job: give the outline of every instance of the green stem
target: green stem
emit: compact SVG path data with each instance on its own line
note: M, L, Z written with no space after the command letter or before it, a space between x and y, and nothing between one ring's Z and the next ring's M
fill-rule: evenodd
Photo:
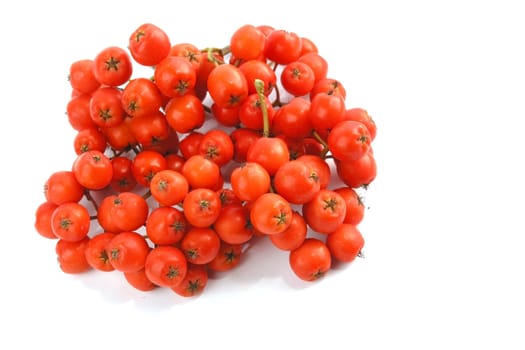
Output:
M225 56L231 53L231 49L229 45L228 45L224 47L220 50L221 55L224 56Z
M224 64L225 63L221 60L217 59L218 58L214 56L214 53L218 53L221 57L221 58L230 53L231 51L229 46L227 46L221 49L213 47L209 47L202 50L202 52L206 52L208 61L213 62L216 66Z
M255 79L254 85L258 96L258 99L262 113L263 117L263 137L269 137L270 135L270 131L269 120L266 102L266 98L264 94L264 82L260 79Z

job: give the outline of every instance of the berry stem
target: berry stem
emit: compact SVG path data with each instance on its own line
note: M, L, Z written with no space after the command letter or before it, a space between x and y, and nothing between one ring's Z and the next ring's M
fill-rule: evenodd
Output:
M147 198L151 197L152 194L150 190L149 190L142 195L142 197L145 199L149 199Z
M263 117L263 137L269 137L270 135L270 131L269 120L266 102L264 92L264 82L260 79L255 79L254 83Z
M314 130L312 134L315 139L323 146L323 150L321 151L320 156L321 158L325 159L329 149L327 142Z
M221 49L213 47L208 47L202 50L202 52L206 52L208 61L213 62L216 66L224 64L224 62L216 57L215 58L214 53L218 53L221 57L223 57L231 52L230 46L225 46L225 47Z
M85 196L88 201L91 202L96 211L98 212L98 205L92 196L90 191L88 190L87 189L84 193Z
M141 152L141 150L140 146L136 145L132 145L134 146L131 146L131 150L137 155Z
M220 52L222 56L225 56L231 53L231 49L229 45L226 46L221 49L220 48Z
M207 53L207 57L210 62L212 62L217 66L221 64L223 63L218 60L218 58L217 60L213 54L213 52L214 52L212 48L208 48Z
M125 152L125 150L117 150L111 147L110 149L113 155L112 154L111 159L115 158L116 157L122 156Z
M273 87L275 88L276 97L273 103L272 104L273 107L281 107L283 104L280 99L280 92L278 86Z

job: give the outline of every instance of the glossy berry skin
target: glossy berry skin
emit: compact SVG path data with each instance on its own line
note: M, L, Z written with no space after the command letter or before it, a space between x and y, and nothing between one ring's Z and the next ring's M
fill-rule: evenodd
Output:
M171 44L168 35L159 27L151 23L145 23L141 25L130 35L128 45L131 55L136 62L145 66L154 66L164 59L170 52Z
M110 158L100 151L92 150L93 151L88 151L81 154L75 159L72 170L78 183L86 189L91 190L100 190L110 185L113 177L113 169Z
M361 122L346 120L348 121L341 121L332 128L329 134L327 142L330 151L335 158L341 161L353 161L358 159L368 152L370 148L372 138L366 126Z
M295 33L279 29L277 29L269 33L266 39L264 54L270 60L284 65L297 60L301 54L301 38Z
M362 251L365 242L361 233L355 225L347 224L343 224L327 237L326 243L330 251L333 258L341 262L349 263L353 261Z
M286 230L290 226L292 218L292 209L290 203L278 194L272 193L266 193L257 198L251 207L250 214L251 223L258 232L269 235L280 233Z
M256 162L265 168L270 175L274 175L282 165L289 161L290 157L290 153L287 144L282 139L273 137L262 137L257 139L248 150L246 158L247 162Z
M83 240L73 242L59 239L56 243L55 250L59 266L62 271L68 274L79 274L91 270L91 267L86 259L85 252L87 245L89 241L89 237L85 237Z
M331 267L332 257L331 259L330 251L324 242L315 238L307 238L299 247L289 253L289 263L293 272L294 272L297 277L304 281L312 282L324 276Z
M261 31L251 24L247 24L237 29L233 34L230 41L230 47L232 54L238 59L245 61L256 59L264 53L265 42L266 38L262 31Z
M70 171L59 171L51 174L44 185L44 193L46 200L56 205L58 205L69 202L79 202L84 195L84 188L77 180L74 172Z
M122 48L117 46L113 46L102 49L96 56L93 61L93 70L94 76L99 83L106 86L114 87L122 85L130 79L133 71L133 64L132 59L128 52Z
M194 89L196 82L196 72L192 65L185 58L177 56L168 56L158 63L155 68L154 75L155 83L162 94L168 97L178 97L186 95Z
M187 272L187 261L182 251L178 248L171 246L159 246L152 249L145 260L145 264L144 267L147 278L153 283L158 286L171 288L180 284L185 277Z
M107 246L110 262L114 269L123 272L134 272L143 269L145 262L150 250L150 248L144 237L138 233L133 231L127 231L116 234L109 242Z
M189 264L188 263L187 272L184 279L176 286L171 288L175 293L183 297L193 297L198 295L202 293L206 286L208 282L208 271L205 266Z
M240 69L234 65L228 64L223 64L213 69L210 73L207 80L207 85L208 91L213 101L220 107L227 108L231 108L239 106L244 101L248 95L248 82Z
M90 227L90 218L88 210L81 204L74 202L69 202L59 205L53 212L51 218L51 228L56 237L66 241L75 242L82 240L88 235Z
M329 234L337 229L344 221L346 213L346 204L343 197L335 191L327 189L319 190L311 201L303 205L303 215L308 225L315 231L322 234Z

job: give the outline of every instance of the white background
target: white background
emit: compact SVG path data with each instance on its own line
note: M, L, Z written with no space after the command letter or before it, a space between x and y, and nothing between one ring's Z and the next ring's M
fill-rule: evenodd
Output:
M524 148L525 89L524 14L519 1L292 1L257 1L94 1L86 2L20 1L0 4L1 42L0 64L1 94L1 183L3 188L0 320L0 349L30 348L33 342L44 348L149 348L264 349L270 348L369 349L473 349L482 346L493 349L525 349L524 224ZM342 81L348 91L347 105L367 108L379 126L374 148L378 165L378 176L365 197L368 210L360 227L366 239L365 257L313 284L299 282L288 269L287 255L263 244L251 250L240 267L223 278L211 282L199 298L184 299L165 289L148 294L132 290L118 274L91 273L80 276L64 275L57 266L53 242L40 237L33 229L34 211L43 200L43 183L52 172L69 168L74 158L72 147L73 133L64 114L69 94L67 72L72 61L92 57L105 46L125 46L132 31L143 22L154 22L169 34L172 42L190 42L200 47L226 45L235 28L245 24L266 24L298 33L313 40L330 65L329 75Z

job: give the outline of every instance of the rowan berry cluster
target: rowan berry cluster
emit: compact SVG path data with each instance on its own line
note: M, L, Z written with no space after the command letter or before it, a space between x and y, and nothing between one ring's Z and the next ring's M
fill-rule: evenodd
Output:
M364 238L357 227L365 215L361 192L376 178L376 165L371 145L376 135L376 126L365 109L346 106L346 92L342 83L328 76L328 64L313 42L292 32L265 26L244 25L234 31L226 47L199 48L189 43L173 43L164 30L147 22L132 31L125 46L105 47L92 58L75 61L70 66L69 77L72 93L67 105L68 122L76 132L71 169L56 171L45 182L45 200L35 211L35 229L42 236L54 240L60 268L67 273L82 273L90 270L122 272L130 285L144 292L164 286L183 296L197 295L206 287L210 273L221 273L235 268L248 247L262 240L269 240L277 249L288 253L290 269L302 280L313 281L324 275L336 262L349 263L362 253ZM137 67L151 67L151 76L137 76Z

